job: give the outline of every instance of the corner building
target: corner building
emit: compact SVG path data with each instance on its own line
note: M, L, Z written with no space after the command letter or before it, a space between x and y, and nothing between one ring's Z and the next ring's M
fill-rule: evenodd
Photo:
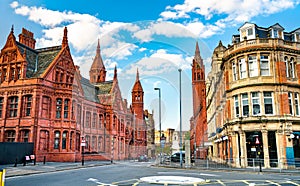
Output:
M23 28L18 42L15 37L13 27L9 33L6 43L0 52L0 142L15 142L34 143L33 151L38 161L43 161L44 157L48 161L80 161L84 151L86 160L122 159L138 157L137 155L146 153L147 140L145 123L143 111L143 91L138 75L132 91L132 105L128 108L126 99L122 98L118 83L117 72L115 68L113 81L106 81L106 72L100 52L100 45L99 40L93 64L90 69L90 79L86 79L80 75L79 67L74 65L68 42L67 31L65 26L61 45L47 48L35 49L35 41L33 33Z
M213 143L209 148L209 158L213 160L230 164L236 167L243 167L252 166L259 157L262 161L262 166L266 168L272 167L289 168L294 168L299 163L300 153L300 107L299 103L300 85L300 28L290 32L285 32L283 27L277 23L267 28L257 26L256 24L247 22L238 29L239 35L232 35L232 44L227 47L223 46L222 42L215 48L212 58L212 69L207 78L207 104L208 140Z

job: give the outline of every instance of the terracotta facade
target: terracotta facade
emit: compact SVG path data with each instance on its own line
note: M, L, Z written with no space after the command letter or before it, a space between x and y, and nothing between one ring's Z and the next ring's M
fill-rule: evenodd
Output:
M0 142L34 142L34 152L38 161L42 161L45 157L47 161L80 161L83 151L86 159L94 160L135 158L140 154L146 154L147 139L146 126L143 111L143 91L138 75L132 91L133 101L137 94L140 98L129 107L126 100L121 97L121 92L118 85L117 72L115 67L114 79L110 81L105 81L106 73L100 52L100 45L99 41L96 51L96 55L90 70L90 80L85 78L80 75L79 67L74 65L68 42L67 28L64 29L64 34L61 45L39 49L35 49L35 43L34 34L23 28L17 42L12 28L1 51L0 60Z
M237 167L257 166L256 161L260 159L263 167L267 168L271 167L290 168L294 168L299 160L300 156L300 136L300 125L299 95L300 91L299 80L300 74L299 70L300 62L300 28L290 32L285 32L283 27L277 23L267 28L260 27L252 23L246 23L239 28L239 34L232 37L232 44L226 47L220 42L214 51L212 59L212 70L208 76L207 101L208 131L208 135L211 146L209 149L209 158L216 161L222 161Z

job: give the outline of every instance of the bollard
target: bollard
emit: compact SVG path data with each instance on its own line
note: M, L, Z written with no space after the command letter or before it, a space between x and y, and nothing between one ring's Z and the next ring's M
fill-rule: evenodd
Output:
M44 166L46 162L46 156L44 156L43 162Z
M6 170L4 169L1 170L0 168L0 186L4 186L5 182L5 174Z
M17 166L18 159L16 158L15 162L14 167L18 167Z

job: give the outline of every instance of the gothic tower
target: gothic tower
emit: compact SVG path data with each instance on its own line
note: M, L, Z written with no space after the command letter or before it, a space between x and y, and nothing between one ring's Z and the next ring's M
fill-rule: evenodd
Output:
M132 90L132 108L134 112L136 115L135 117L141 121L143 121L144 117L143 118L144 112L144 102L143 98L144 94L142 86L139 79L139 73L137 69L136 80Z
M95 57L92 65L89 72L90 78L90 82L92 83L96 83L105 82L106 74L106 70L104 65L103 62L100 52L100 43L98 39L98 43L96 51L96 55Z
M206 113L206 95L205 72L205 67L203 63L203 59L201 57L199 47L197 41L196 46L195 55L193 60L192 69L192 83L193 105L193 117L191 123L191 145L193 150L198 149L200 149L199 150L196 155L199 158L205 158L206 156L204 146L204 142L205 142L207 138L206 133L207 128Z

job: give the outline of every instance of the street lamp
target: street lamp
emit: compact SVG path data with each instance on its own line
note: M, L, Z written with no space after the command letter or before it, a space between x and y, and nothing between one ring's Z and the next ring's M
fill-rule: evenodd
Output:
M182 69L178 69L179 73L179 107L180 123L180 135L179 133L180 142L179 146L180 150L180 166L182 169L182 161L183 163L182 156L182 105L181 100L182 102L181 97L181 73Z
M154 90L158 90L159 92L159 130L160 134L159 132L160 137L159 135L160 145L160 151L161 155L160 153L161 158L160 159L160 163L162 163L162 154L161 139L162 135L161 124L161 89L159 88L154 88Z

